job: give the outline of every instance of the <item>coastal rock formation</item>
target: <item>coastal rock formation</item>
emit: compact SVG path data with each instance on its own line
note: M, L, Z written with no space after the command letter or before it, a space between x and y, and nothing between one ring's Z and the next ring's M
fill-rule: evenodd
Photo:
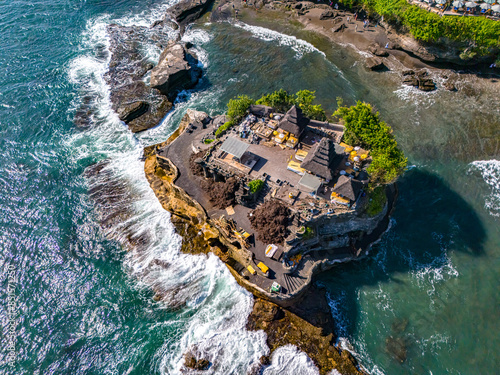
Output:
M376 44L374 44L368 47L368 51L375 55L376 56L383 57L387 57L389 54L387 50L383 48Z
M107 30L110 37L110 48L111 55L108 72L104 76L110 87L110 96L113 110L118 114L119 118L127 124L132 132L142 131L157 125L172 107L167 98L161 94L159 90L149 87L144 83L143 79L147 72L155 66L149 60L141 45L153 39L159 48L167 43L169 37L166 31L160 29L153 31L145 27L129 27L113 24L108 26Z
M287 310L282 308L275 304L261 299L256 299L253 310L248 319L247 325L247 329L252 330L257 330L261 329L265 331L267 335L267 343L272 352L280 346L291 344L296 346L307 354L319 368L320 374L326 374L335 369L342 374L346 375L350 374L357 375L364 373L357 369L356 361L348 351L341 351L335 346L333 333L324 335L322 329L314 326L303 319Z
M367 68L374 71L379 70L381 70L385 68L385 66L382 59L377 57L369 57L371 58L367 58L365 64Z
M322 12L319 18L321 20L329 19L334 18L338 15L331 10L326 10Z
M189 368L200 371L203 371L208 369L210 365L209 361L205 359L197 359L194 355L193 353L187 353L184 358L185 360L184 365Z
M197 61L192 55L188 53L183 45L171 41L167 46L160 56L158 64L152 69L150 83L151 87L157 89L163 94L172 97L180 90L193 87L197 82L201 75L201 70L197 65Z
M178 23L182 31L188 23L192 22L200 17L208 8L212 4L213 0L184 0L168 9L167 13Z
M419 70L421 71L416 72L412 70L406 70L402 72L403 78L402 83L406 85L413 86L423 91L432 91L436 89L436 86L433 80L428 76L428 72L424 70Z
M148 129L157 125L172 107L172 103L168 101L166 97L161 94L159 90L148 87L143 81L137 81L130 84L116 87L111 93L112 107L118 115L121 121L125 122L131 131L135 133Z

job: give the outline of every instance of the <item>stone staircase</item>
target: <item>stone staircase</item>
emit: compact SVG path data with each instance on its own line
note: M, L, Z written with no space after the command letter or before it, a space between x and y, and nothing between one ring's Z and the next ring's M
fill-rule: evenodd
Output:
M305 280L304 278L294 275L283 274L284 283L284 287L286 288L288 294L292 294L304 284Z

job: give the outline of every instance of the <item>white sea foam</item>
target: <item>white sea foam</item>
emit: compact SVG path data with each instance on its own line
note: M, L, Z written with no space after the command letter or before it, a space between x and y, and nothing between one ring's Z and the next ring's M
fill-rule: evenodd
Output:
M252 308L252 296L236 284L226 268L215 256L189 256L179 252L181 238L176 235L168 213L162 208L144 176L144 164L140 160L142 145L138 138L127 129L112 110L107 86L104 77L109 60L109 51L104 58L98 58L95 50L98 46L107 48L106 22L113 21L102 17L89 23L82 44L82 54L71 62L68 68L68 79L79 88L81 96L92 96L96 114L89 129L78 133L66 141L70 153L67 157L75 163L85 163L85 159L96 160L106 159L107 163L97 176L89 179L90 188L96 188L111 181L125 187L127 193L125 201L113 202L104 211L123 210L131 213L119 221L114 222L105 228L105 233L130 249L125 258L125 268L136 282L138 287L159 291L165 296L161 306L177 309L176 319L157 323L171 325L175 328L173 337L166 338L164 346L156 353L154 363L160 373L177 374L182 372L184 352L190 350L213 362L206 374L243 373L250 367L258 363L259 358L269 352L263 331L250 332L245 329L246 319ZM130 240L135 238L140 245L130 247ZM80 100L76 99L72 106L77 107Z
M271 365L264 370L263 375L282 375L286 374L303 375L316 375L319 373L317 368L309 357L303 352L296 347L291 345L285 345L287 346L280 347L273 353Z
M491 160L487 160L475 161L471 164L471 168L474 169L479 170L484 180L491 188L491 192L489 196L485 198L485 207L491 215L496 217L500 217L500 161L493 159Z
M326 57L324 53L315 47L310 43L301 39L296 38L296 37L280 33L276 31L261 27L257 26L253 26L240 22L236 22L234 25L245 30L250 32L257 38L266 41L274 41L283 46L289 46L296 52L295 57L298 59L302 58L304 54L309 53L318 53Z

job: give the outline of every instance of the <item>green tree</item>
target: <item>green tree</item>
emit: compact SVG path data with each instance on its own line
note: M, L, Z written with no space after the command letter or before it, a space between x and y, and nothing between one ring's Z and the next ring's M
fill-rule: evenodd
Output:
M312 104L316 97L315 95L315 91L305 90L301 90L296 93L296 97L295 104L301 108L305 116L309 117L309 118L317 120L322 121L326 120L326 114L321 105L320 104L316 105Z
M384 122L380 118L379 113L374 111L371 105L360 101L355 105L350 107L340 106L333 115L340 118L345 127L344 136L344 141L349 144L354 145L359 145L372 151L371 152L372 160L367 172L371 175L372 187L393 182L405 170L407 163L407 159L402 151L398 148L397 143L392 133L392 129Z
M294 96L289 94L285 89L281 89L269 94L263 96L258 100L257 100L256 104L269 106L274 108L277 112L284 113L293 105L295 104L295 100Z
M251 193L256 193L260 191L264 186L264 182L262 180L258 179L257 179L249 182L248 184Z
M239 95L236 99L232 99L228 102L227 107L228 105L228 110L227 114L233 122L237 122L241 120L251 105L256 102L247 95Z

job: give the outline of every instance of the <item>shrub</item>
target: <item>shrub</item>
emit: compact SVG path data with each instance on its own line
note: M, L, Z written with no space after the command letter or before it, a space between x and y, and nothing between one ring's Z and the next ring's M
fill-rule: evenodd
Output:
M236 121L230 120L222 125L216 130L215 134L216 138L218 138L223 135L224 135L226 131L234 125L236 124Z
M283 89L281 89L269 94L263 96L258 100L257 100L256 104L269 106L274 108L277 112L284 113L289 110L291 106L295 105L295 99L293 95L289 95L288 92Z
M264 186L264 182L262 180L258 179L249 182L248 185L252 194L259 192L263 187Z
M385 186L380 186L372 190L369 194L369 200L366 211L367 214L372 217L380 213L383 209L387 200L387 197L385 193Z
M213 142L215 140L213 139L205 139L204 142L205 144L209 144Z
M320 104L316 105L312 104L316 97L315 95L315 91L303 90L298 91L295 95L291 95L283 89L281 89L269 94L262 96L256 103L273 107L277 111L283 113L289 110L291 106L296 105L302 109L304 115L312 119L323 121L326 120L326 115L324 110Z
M236 99L232 99L228 102L227 107L228 105L228 110L227 114L231 120L235 123L241 120L246 113L250 106L256 102L246 95L241 95Z
M443 38L453 41L467 44L464 48L471 44L475 45L475 49L479 55L486 55L491 53L492 48L496 49L500 47L500 22L482 17L463 17L451 16L443 17L414 5L409 4L406 0L341 0L342 3L349 7L357 6L361 5L369 14L376 13L382 16L388 21L394 24L403 26L415 39L427 42L438 42Z

